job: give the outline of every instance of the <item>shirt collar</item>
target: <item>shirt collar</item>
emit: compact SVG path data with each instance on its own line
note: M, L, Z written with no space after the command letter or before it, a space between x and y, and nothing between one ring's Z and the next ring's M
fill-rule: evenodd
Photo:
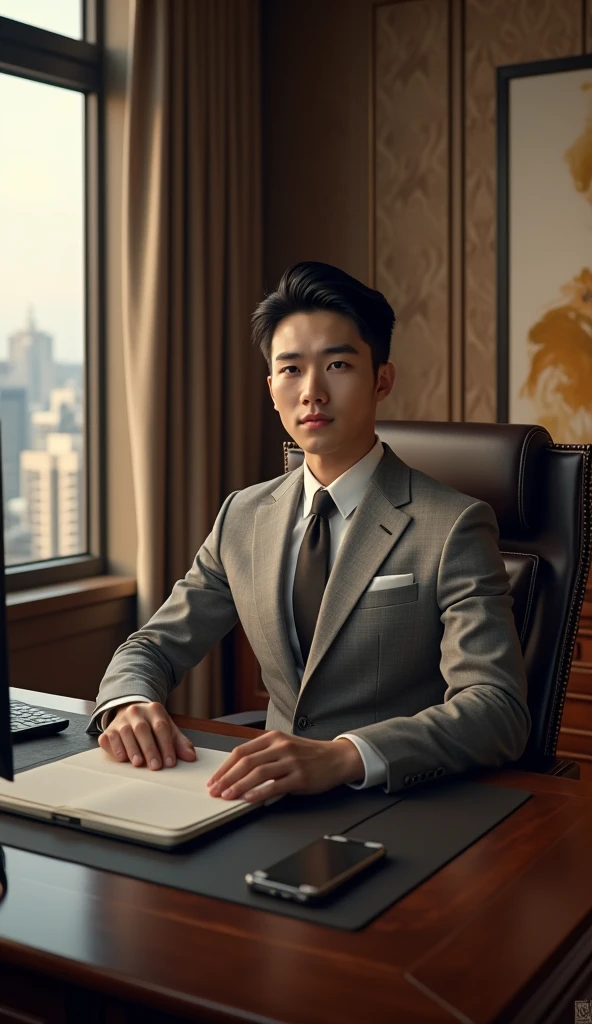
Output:
M358 505L384 453L383 443L375 434L376 441L372 449L362 458L342 474L326 488L334 501L343 518L347 518ZM310 516L314 495L317 490L323 486L312 473L305 460L304 465L304 495L303 518Z

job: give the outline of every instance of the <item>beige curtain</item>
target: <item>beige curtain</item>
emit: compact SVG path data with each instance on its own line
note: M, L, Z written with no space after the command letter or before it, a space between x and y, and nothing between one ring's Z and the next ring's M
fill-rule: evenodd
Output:
M259 0L137 0L132 7L132 53L127 101L124 153L123 222L123 306L126 385L138 530L137 570L139 623L145 622L187 570L228 492L257 481L265 364L249 342L249 316L262 294L260 163ZM206 716L220 714L223 653L219 647L190 673L169 704L176 712Z

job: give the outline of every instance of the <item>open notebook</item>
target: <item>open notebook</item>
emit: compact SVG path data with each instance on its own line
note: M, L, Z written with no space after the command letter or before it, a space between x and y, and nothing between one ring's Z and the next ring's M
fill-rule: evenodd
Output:
M244 800L224 800L210 796L206 784L211 775L229 757L228 752L196 747L197 762L178 761L176 767L157 771L115 761L99 747L18 774L13 782L0 781L0 809L40 819L133 840L141 843L163 847L173 847L254 809L254 805Z

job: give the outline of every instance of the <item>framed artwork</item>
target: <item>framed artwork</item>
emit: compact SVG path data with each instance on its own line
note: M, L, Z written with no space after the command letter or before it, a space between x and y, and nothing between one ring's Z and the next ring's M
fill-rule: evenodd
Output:
M503 67L497 73L498 152L498 422L538 423L546 427L556 443L592 443L592 54L587 56Z

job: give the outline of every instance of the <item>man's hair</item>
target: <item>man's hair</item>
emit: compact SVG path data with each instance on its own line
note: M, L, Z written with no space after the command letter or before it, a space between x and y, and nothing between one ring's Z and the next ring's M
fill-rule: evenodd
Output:
M327 310L333 311L350 318L357 326L360 336L370 347L375 378L381 364L388 363L391 337L396 318L392 308L382 293L368 287L339 268L320 262L307 261L293 264L283 274L276 290L265 297L256 308L251 318L253 343L259 346L267 362L271 374L271 348L274 332L283 319L293 314Z

